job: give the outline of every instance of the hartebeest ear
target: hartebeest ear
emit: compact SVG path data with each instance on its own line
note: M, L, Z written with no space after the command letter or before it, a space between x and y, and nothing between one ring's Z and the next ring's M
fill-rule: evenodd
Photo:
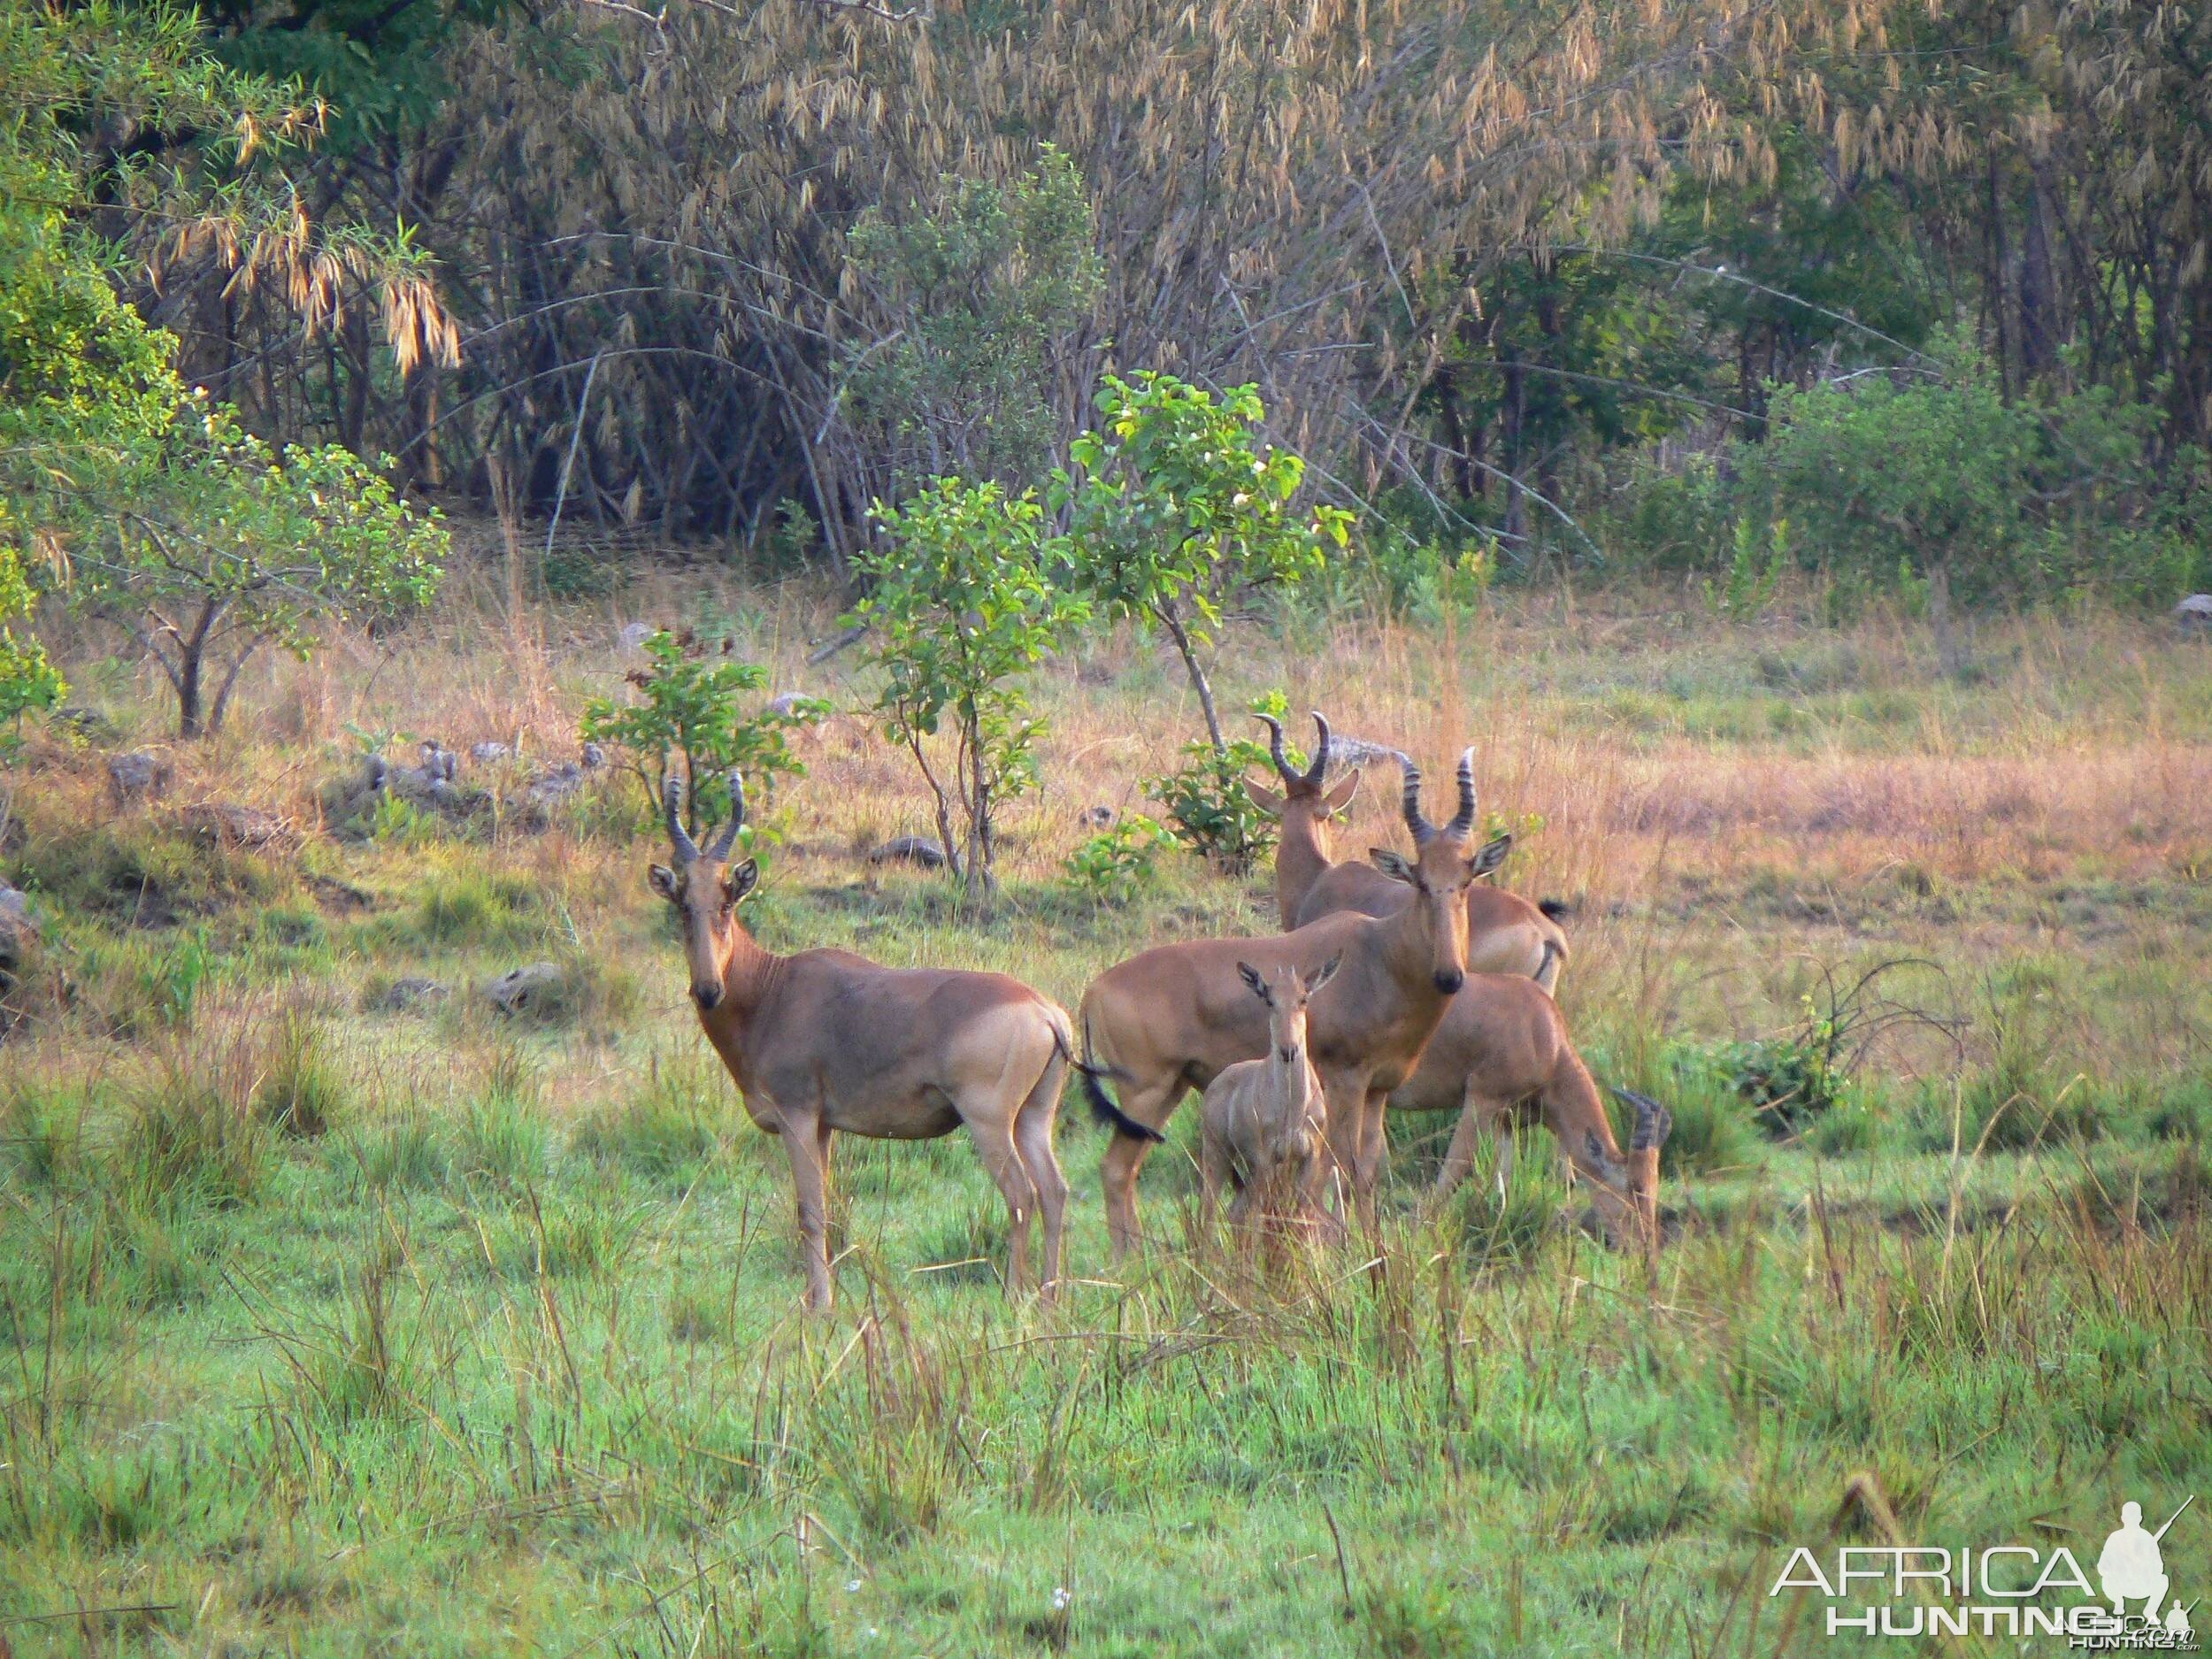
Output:
M1418 886L1417 872L1412 864L1400 855L1386 849L1371 848L1368 855L1373 866L1391 879L1413 886Z
M1240 961L1237 965L1240 977L1259 1000L1271 1007L1273 999L1264 979L1256 968L1247 963Z
M649 884L656 894L672 902L677 902L679 890L679 878L670 867L658 864L652 864L649 870Z
M759 877L756 860L749 858L726 871L723 879L723 890L726 902L733 905L739 903L753 890Z
M1513 837L1509 833L1496 837L1485 844L1470 861L1471 878L1479 879L1494 872L1502 865L1512 848Z
M1324 818L1333 817L1345 810L1356 796L1361 781L1361 770L1355 769L1322 796L1320 816Z
M1255 806L1263 813L1271 818L1279 818L1285 806L1285 795L1264 785L1248 780L1245 784L1248 795Z
M1309 995L1317 992L1332 979L1338 971L1341 963L1341 953L1328 959L1310 979L1307 981L1307 991Z

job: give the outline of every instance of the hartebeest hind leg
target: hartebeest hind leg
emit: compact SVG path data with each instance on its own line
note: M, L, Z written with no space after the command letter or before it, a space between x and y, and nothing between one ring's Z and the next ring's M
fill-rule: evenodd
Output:
M1015 1141L1014 1133L1004 1118L971 1118L967 1125L979 1157L1002 1194L1010 1212L1010 1256L1007 1286L1010 1294L1020 1291L1027 1282L1031 1220L1040 1209L1040 1194Z
M1057 1109L1066 1073L1066 1062L1056 1051L1022 1106L1015 1123L1014 1141L1036 1193L1037 1206L1042 1217L1044 1238L1041 1295L1048 1301L1055 1295L1064 1271L1065 1209L1070 1188L1056 1156L1053 1138Z
M1117 1130L1102 1160L1102 1181L1113 1258L1118 1262L1142 1242L1135 1192L1138 1174L1156 1142ZM1120 1096L1118 1110L1131 1121L1156 1130L1163 1127L1190 1087L1180 1076L1166 1087L1127 1085Z

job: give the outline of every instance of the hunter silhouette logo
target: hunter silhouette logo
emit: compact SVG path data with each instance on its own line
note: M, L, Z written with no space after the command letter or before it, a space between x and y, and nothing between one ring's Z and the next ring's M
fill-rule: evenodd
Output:
M2198 1651L2192 1617L2195 1605L2174 1593L2167 1563L2167 1536L2195 1501L2192 1494L2154 1532L2144 1527L2140 1503L2127 1501L2095 1560L2094 1584L2070 1548L2013 1544L1958 1548L1933 1546L1840 1547L1826 1564L1810 1548L1797 1548L1768 1594L1817 1592L1831 1603L1824 1609L1826 1633L1921 1638L1941 1635L2054 1636L2083 1651Z

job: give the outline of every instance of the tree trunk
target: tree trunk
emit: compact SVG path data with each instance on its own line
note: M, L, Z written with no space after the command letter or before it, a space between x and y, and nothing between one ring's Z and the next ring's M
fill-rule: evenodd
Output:
M1193 642L1174 605L1164 605L1156 613L1178 648L1200 701L1210 739L1217 754L1226 752L1227 746L1222 732L1210 681L1199 661Z
M190 634L178 639L178 664L171 676L179 703L179 737L194 740L204 735L208 729L204 721L204 672L206 646L213 626L223 608L218 602L204 603Z
M1940 673L1947 679L1957 679L1964 664L1952 614L1948 557L1935 563L1929 574L1928 612L1934 632Z

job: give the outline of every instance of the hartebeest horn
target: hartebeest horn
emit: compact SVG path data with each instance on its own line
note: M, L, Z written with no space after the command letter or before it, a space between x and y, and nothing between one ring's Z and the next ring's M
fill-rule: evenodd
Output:
M1671 1114L1664 1105L1649 1096L1614 1085L1609 1085L1614 1094L1634 1110L1635 1117L1630 1141L1630 1151L1636 1152L1656 1150L1669 1138L1672 1125Z
M1284 733L1280 723L1271 716L1264 713L1255 713L1254 718L1267 727L1270 735L1269 745L1271 760L1280 779L1286 787L1295 786L1302 781L1299 775L1288 763L1284 748Z
M1331 730L1325 717L1317 710L1312 710L1311 715L1317 730L1317 747L1312 761L1304 777L1304 781L1317 787L1323 782L1328 764L1332 743Z
M729 790L731 800L731 816L707 855L711 861L719 862L727 859L744 819L746 808L741 772L733 768L729 775Z
M1409 757L1401 757L1403 775L1402 813L1416 847L1423 847L1438 833L1437 828L1422 815L1420 804L1422 777L1419 768Z
M701 851L683 824L680 812L684 785L677 777L670 776L664 780L664 794L665 825L679 867L687 865L699 859Z
M1457 767L1458 811L1442 832L1447 837L1463 841L1470 837L1475 823L1477 801L1473 775L1474 751L1471 746L1463 752Z

